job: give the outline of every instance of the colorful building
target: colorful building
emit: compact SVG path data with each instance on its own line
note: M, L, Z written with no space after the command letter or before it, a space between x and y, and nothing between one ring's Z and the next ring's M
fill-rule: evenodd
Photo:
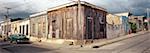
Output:
M108 14L106 18L107 24L107 38L110 39L118 37L124 35L124 30L122 22L121 18L122 19L120 16L112 15L113 14Z
M144 24L143 26L144 21L143 17L145 16L130 16L129 18L129 22L132 23L136 23L136 27L137 27L136 31L142 31L144 28Z
M124 28L124 32L125 34L129 34L130 30L130 25L129 24L128 17L124 16L121 16L122 22L122 27Z
M116 13L113 15L120 16L123 29L125 34L129 34L130 30L129 19L129 14L131 13L127 12L124 12L120 13Z

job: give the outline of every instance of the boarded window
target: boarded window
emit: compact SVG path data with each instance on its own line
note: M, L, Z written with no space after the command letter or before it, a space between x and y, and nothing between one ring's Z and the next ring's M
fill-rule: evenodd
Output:
M38 23L38 35L41 35L41 23Z
M36 28L34 23L32 27L32 32L35 33L35 28Z
M44 25L46 25L44 21L43 23L43 33L45 33L45 30L46 26Z

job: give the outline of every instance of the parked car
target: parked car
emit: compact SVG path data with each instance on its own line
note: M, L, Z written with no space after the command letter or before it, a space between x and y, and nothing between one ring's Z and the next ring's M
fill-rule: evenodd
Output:
M8 37L8 38L10 42L10 43L14 43L25 42L29 42L29 38L25 37L27 36L23 34L13 34Z

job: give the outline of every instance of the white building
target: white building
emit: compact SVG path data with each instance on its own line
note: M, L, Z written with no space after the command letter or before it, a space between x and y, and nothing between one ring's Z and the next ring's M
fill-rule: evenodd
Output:
M0 35L2 35L2 27L1 24L5 21L0 21Z
M11 34L18 34L19 32L19 24L21 20L19 20L17 21L11 22Z
M5 22L1 22L1 34L5 36L6 35L10 35L11 33L11 22L3 21Z
M26 35L30 35L30 21L28 17L27 19L25 19L21 21L20 20L19 27L19 33Z

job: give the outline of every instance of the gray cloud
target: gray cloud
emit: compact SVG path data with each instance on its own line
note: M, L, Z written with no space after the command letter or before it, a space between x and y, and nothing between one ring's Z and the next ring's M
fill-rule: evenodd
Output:
M0 0L0 17L2 17L2 15L6 14L6 9L3 7L8 7L13 8L10 11L11 17L27 17L32 13L41 11L43 10L47 10L45 9L60 5L66 3L71 2L68 0L7 0L3 1L5 0ZM90 3L94 4L98 6L101 6L107 9L108 12L113 13L118 12L122 12L129 11L129 8L133 14L136 15L146 15L145 9L148 8L150 8L150 0L83 0L81 1L86 1Z
M67 0L0 0L0 18L3 18L3 14L4 16L6 14L6 10L5 7L13 8L9 10L9 14L11 15L11 18L22 17L27 17L32 13L39 12L47 9L53 7L66 3L71 2Z

